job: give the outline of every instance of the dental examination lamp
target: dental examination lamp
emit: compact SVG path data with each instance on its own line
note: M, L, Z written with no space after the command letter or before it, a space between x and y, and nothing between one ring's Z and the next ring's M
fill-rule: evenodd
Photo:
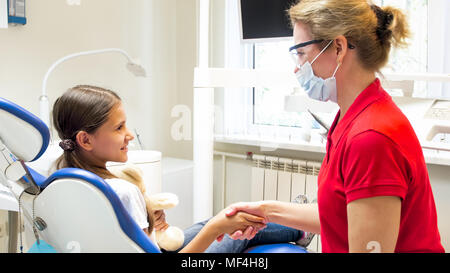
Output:
M68 55L54 62L47 72L44 78L42 88L42 94L39 98L40 106L40 118L44 121L47 126L50 126L50 118L49 103L47 95L47 82L50 75L55 68L59 65L71 59L81 56L92 55L112 52L119 53L126 57L127 61L127 68L131 73L137 77L146 77L146 71L142 66L137 64L133 61L128 53L121 49L115 48L109 48L105 49L80 52Z

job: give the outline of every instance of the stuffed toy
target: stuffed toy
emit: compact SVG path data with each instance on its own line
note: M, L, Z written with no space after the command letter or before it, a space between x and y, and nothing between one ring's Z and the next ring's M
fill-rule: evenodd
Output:
M142 171L137 165L128 164L120 168L111 168L110 172L119 178L134 184L139 188L144 197L148 213L159 210L166 210L174 207L178 205L178 198L175 194L169 193L161 193L149 195L146 192L145 184L144 184ZM158 231L154 230L152 233L152 238L158 245L161 248L168 251L174 251L180 248L184 242L184 233L179 227L169 226L165 231Z

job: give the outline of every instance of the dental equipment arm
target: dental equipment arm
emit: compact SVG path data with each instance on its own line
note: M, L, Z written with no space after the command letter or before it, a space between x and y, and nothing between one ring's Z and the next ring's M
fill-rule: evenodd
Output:
M330 126L315 114L308 109L308 111L315 120L325 129L326 129L327 134L330 128Z
M137 77L146 77L146 73L145 69L141 66L133 62L131 58L127 52L121 49L115 48L109 48L105 49L95 50L81 52L68 55L54 62L47 72L44 78L42 88L42 94L39 98L40 104L40 117L49 127L50 121L49 104L46 89L47 91L47 82L50 75L56 67L66 61L76 57L106 53L110 52L114 52L119 53L126 57L127 61L127 69Z

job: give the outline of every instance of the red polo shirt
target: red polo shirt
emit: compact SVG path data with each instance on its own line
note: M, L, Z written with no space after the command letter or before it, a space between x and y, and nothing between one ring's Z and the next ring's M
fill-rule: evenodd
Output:
M318 202L321 228L322 252L349 252L348 235L347 204L355 200L379 196L397 196L401 198L401 222L395 252L444 252L440 239L440 235L438 230L436 209L428 174L421 146L408 120L380 85L380 81L377 79L359 95L340 122L336 126L340 113L338 113L328 135L327 150L318 178Z

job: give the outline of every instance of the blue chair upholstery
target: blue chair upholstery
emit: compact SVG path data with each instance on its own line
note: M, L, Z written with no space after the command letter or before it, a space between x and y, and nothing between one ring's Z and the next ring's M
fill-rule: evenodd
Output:
M47 179L48 178L40 174L33 169L28 166L27 167L27 168L32 178L41 189L43 188L42 186L45 182ZM31 183L30 182L26 176L24 176L23 178L27 183Z
M306 249L300 246L288 243L283 243L279 244L271 244L263 245L252 247L246 250L245 253L308 253Z

